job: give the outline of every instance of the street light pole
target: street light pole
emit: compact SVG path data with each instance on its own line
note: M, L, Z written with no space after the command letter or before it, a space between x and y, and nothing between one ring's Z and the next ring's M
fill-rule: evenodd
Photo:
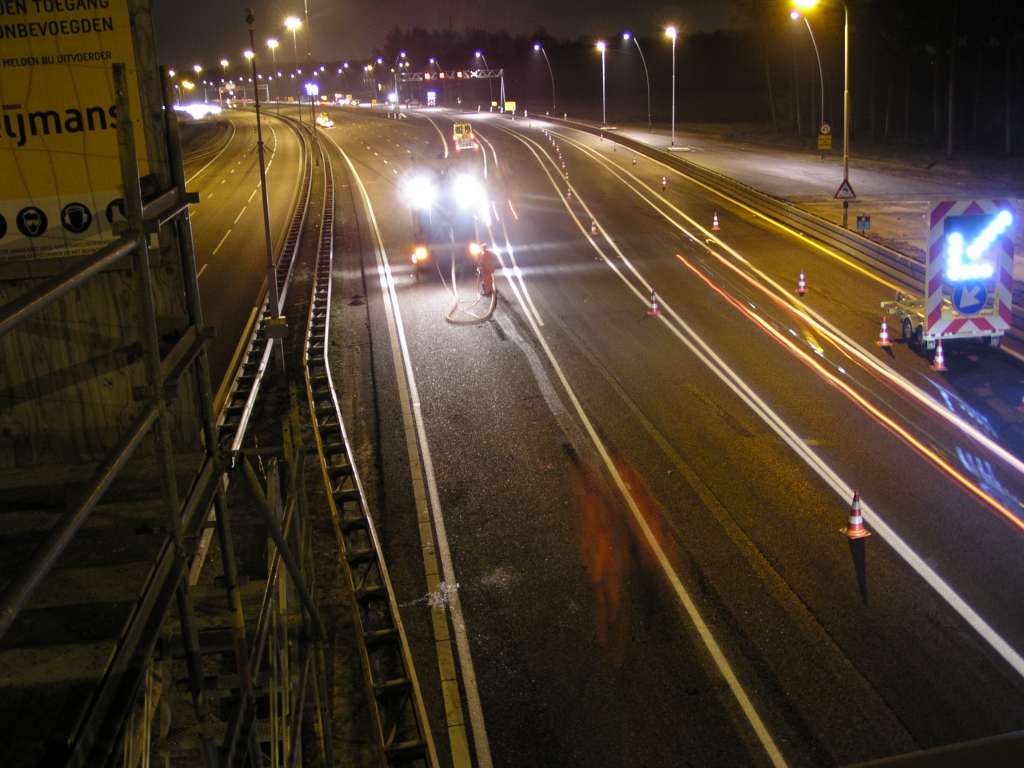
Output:
M480 58L483 62L485 69L490 69L485 57L481 50L475 52L475 58ZM493 102L493 89L491 79L492 78L488 77L489 95L491 101Z
M848 182L849 170L849 145L850 123L849 96L849 10L847 4L843 2L845 14L844 31L844 125L843 176L844 182ZM844 228L848 227L848 201L844 201Z
M597 41L597 49L601 52L602 74L602 127L606 127L606 81L605 58L605 53L607 46L605 41Z
M266 274L268 285L268 300L274 325L282 324L280 301L277 282L276 267L273 260L273 256L264 145L262 138L261 122L254 38L254 11L249 7L246 18L249 32L252 54L250 58L251 71L254 87L254 103L256 116L258 157L260 173L265 236L266 262ZM283 375L285 368L282 337L277 339L276 349L276 358L279 372Z
M672 39L672 69L671 120L671 147L675 146L676 101L676 41L678 34L676 27L670 25L666 30L666 34Z
M551 64L545 49L540 43L534 43L534 49L542 52L548 67L552 86L552 110L554 113L557 109L556 101L555 84Z
M303 89L301 79L295 76L299 73L298 64L297 41L297 29L302 24L301 20L295 17L288 17L285 21L285 27L291 31L293 35L293 48L295 64L295 72L292 76L297 78L297 84L299 88L299 121L301 127L302 121L302 95Z
M802 17L805 23L809 33L815 53L819 71L820 92L821 94L820 106L821 114L820 123L822 126L825 122L824 92L823 69L819 51L814 34L808 19L797 11L794 11L795 16L792 18L798 18Z
M267 40L267 45L270 49L272 53L273 73L272 78L279 76L276 67L276 49L279 43L277 39L272 38ZM279 105L278 107L278 113L279 111Z
M398 113L398 106L400 99L398 80L398 67L400 59L405 58L406 56L406 52L402 51L396 59L393 71L394 75L395 93L395 100L393 108L396 117Z
M843 188L849 188L849 146L850 124L849 93L849 9L845 0L837 0L843 4L844 12L844 59L843 138ZM793 6L799 10L808 11L814 9L820 0L792 0ZM849 199L843 199L843 227L848 229Z
M647 85L648 124L648 131L652 132L651 107L651 95L649 73L645 58L637 38L632 36L630 32L626 32L622 35L626 40L633 39L639 52L644 66Z

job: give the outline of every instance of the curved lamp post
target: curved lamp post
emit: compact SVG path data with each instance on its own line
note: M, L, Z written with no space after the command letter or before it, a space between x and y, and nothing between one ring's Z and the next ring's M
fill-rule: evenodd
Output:
M546 51L542 45L539 42L534 44L534 50L542 52L548 67L552 86L552 111L557 111L556 100L555 85L552 68Z
M678 36L678 32L677 28L673 26L666 27L666 35L672 40L672 82L671 105L671 147L675 146L676 100L676 41Z
M628 31L623 33L623 37L625 41L633 40L639 52L644 66L647 85L648 125L648 130L650 133L652 129L651 110L651 97L649 73L645 58L639 43L638 39L633 36Z
M823 70L818 47L811 27L807 18L797 10L793 10L790 15L792 19L797 20L802 18L805 22L807 28L813 45L819 70L819 77L821 92L821 113L820 124L825 124L824 91Z
M843 104L844 114L843 141L843 174L844 186L848 186L849 166L849 144L850 122L849 99L849 10L845 0L836 0L843 5L845 15L844 22L844 100ZM792 0L793 7L802 11L812 11L818 4L820 0ZM844 200L843 213L843 227L848 229L848 200Z

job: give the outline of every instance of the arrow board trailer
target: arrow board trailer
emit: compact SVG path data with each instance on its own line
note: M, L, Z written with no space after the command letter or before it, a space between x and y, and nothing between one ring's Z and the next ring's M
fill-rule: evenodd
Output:
M882 303L882 309L899 317L904 339L922 349L933 349L938 341L972 338L982 339L993 346L998 346L1011 325L1012 305L1015 210L1009 200L997 199L936 202L930 206L928 246L924 300L913 300L898 294L895 301Z

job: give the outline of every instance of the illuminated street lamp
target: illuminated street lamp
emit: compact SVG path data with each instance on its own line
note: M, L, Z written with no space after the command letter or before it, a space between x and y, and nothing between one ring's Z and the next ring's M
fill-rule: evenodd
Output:
M302 24L301 20L296 17L287 17L285 20L285 27L293 33L293 47L296 72L301 73L298 67L297 38L297 30ZM300 125L302 121L302 111L300 107L299 112ZM300 86L300 106L301 104L301 84Z
M843 107L844 111L843 142L843 187L848 187L849 163L849 135L850 131L849 94L849 11L845 0L838 0L844 7L844 96ZM801 11L811 11L817 7L819 0L792 0L793 7ZM843 212L843 227L848 228L848 217L849 201L844 199Z
M608 45L603 40L597 42L596 47L601 53L602 73L602 127L606 127L606 82L605 59L605 53Z
M557 109L556 103L555 86L552 67L551 69L550 61L544 48L538 41L537 43L534 43L534 50L542 52L548 67L552 85L552 112Z
M822 64L815 36L807 18L797 10L793 10L790 15L793 20L798 20L802 18L805 22L807 28L814 48L819 69L819 78L821 90L821 117L820 124L824 126L825 120L824 88Z
M439 79L443 81L443 94L444 104L447 105L447 81L443 70L440 64L434 57L429 59L429 64L436 66L439 74Z
M489 65L482 51L478 50L474 53L475 58L479 58L483 63L485 69L490 69ZM489 89L489 96L491 101L493 102L493 91L492 82L490 77L487 78Z
M271 49L272 55L273 70L279 77L281 73L277 73L276 62L276 49L279 44L278 40L274 38L269 38L266 43L267 47Z
M626 31L623 35L624 40L628 41L632 39L636 45L644 66L647 86L648 120L648 129L650 133L652 129L651 112L651 97L649 73L643 53L640 47L638 39L632 36L630 32Z
M393 69L395 84L395 91L396 97L399 93L398 82L398 75L399 61L406 57L406 52L402 51L396 59ZM398 105L398 101L397 97L394 102L394 108L397 114Z
M672 69L671 120L671 147L675 146L676 100L676 40L678 36L678 30L673 26L666 27L666 34L672 41Z

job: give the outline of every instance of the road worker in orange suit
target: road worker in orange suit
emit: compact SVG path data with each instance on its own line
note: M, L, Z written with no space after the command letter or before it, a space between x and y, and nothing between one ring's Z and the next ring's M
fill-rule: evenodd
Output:
M486 244L482 244L476 257L478 271L481 281L481 292L483 296L492 296L494 289L494 281L493 276L498 264L497 257Z

